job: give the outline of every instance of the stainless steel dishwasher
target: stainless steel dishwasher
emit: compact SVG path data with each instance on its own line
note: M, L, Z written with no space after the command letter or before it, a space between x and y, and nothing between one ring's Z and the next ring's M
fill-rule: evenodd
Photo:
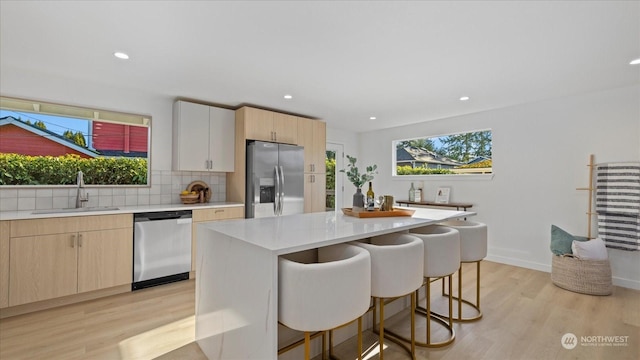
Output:
M132 290L136 290L152 286L188 279L191 268L191 237L192 215L191 210L138 213L134 214L134 258Z

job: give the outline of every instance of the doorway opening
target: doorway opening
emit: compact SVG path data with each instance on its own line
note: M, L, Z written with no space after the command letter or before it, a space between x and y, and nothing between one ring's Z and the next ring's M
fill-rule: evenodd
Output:
M326 211L337 211L342 207L343 197L343 177L339 170L343 168L343 159L344 153L342 144L331 143L327 143L326 148L326 202Z

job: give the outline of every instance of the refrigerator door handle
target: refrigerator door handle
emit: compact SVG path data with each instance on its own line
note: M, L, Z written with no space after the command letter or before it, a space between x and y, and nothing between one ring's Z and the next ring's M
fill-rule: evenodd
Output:
M280 172L280 179L281 183L280 190L280 198L279 203L280 201L280 207L279 214L277 215L282 215L284 204L284 196L285 196L284 192L284 188L285 180L284 171L282 166L279 166Z
M275 178L275 186L274 207L274 215L278 215L280 209L280 205L279 196L281 184L280 183L280 177L279 170L278 166L274 166Z

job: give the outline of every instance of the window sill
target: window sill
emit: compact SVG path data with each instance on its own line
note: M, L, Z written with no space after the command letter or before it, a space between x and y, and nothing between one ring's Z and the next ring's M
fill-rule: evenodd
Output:
M462 175L458 174L428 175L393 175L391 180L398 181L396 180L407 181L405 180L414 181L489 181L493 179L494 173L489 174L472 174Z

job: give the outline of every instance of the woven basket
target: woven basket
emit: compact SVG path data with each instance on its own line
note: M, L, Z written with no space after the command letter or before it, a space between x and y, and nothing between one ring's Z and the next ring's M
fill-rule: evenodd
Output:
M612 292L612 277L610 264L609 260L581 260L571 256L562 256L552 255L552 261L551 280L557 286L564 289L580 293L594 295L610 295Z
M197 194L192 194L182 195L181 193L180 198L183 204L194 204L199 202L199 195Z

